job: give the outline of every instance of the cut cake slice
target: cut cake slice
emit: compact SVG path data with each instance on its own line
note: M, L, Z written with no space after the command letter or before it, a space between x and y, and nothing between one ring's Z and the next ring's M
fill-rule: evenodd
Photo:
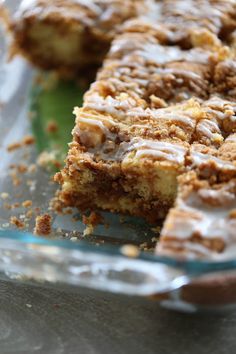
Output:
M109 54L95 82L85 96L83 108L75 108L76 124L73 134L74 138L70 146L65 168L55 178L63 186L59 197L66 205L75 206L82 210L92 209L96 208L141 216L153 222L164 217L176 198L178 176L190 168L187 159L191 146L198 137L197 128L202 120L207 120L215 122L216 131L212 131L214 143L221 145L224 139L220 129L217 109L210 111L205 101L211 96L215 69L219 63L229 58L229 52L213 34L203 30L193 31L191 37L191 48L187 50L179 46L173 46L173 34L170 30L139 20L128 23L124 32L114 41ZM203 133L212 128L204 126ZM207 144L212 143L208 136Z

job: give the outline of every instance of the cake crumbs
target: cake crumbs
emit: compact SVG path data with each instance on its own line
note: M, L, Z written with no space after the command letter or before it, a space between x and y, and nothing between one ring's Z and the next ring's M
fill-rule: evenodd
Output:
M5 192L1 193L0 197L1 195L1 199L5 200L9 198L9 194Z
M139 245L140 250L144 250L145 251L149 250L147 242L145 242Z
M19 202L15 202L17 203L13 203L11 206L11 209L16 209L20 207L20 203Z
M136 246L134 245L128 244L121 247L121 253L126 256L130 258L134 258L138 257L140 253L140 249Z
M7 151L10 152L14 151L22 147L22 143L18 142L10 144L7 146Z
M94 227L95 227L103 221L103 216L102 218L101 214L95 212L91 212L89 216L88 217L84 215L82 217L82 221L86 226L86 227L83 233L83 236L87 236L92 235L94 231Z
M28 171L28 167L24 164L23 163L21 164L13 164L9 166L9 168L15 170L15 172L17 172L21 174L23 174L27 172Z
M35 143L35 138L32 136L26 136L21 140L23 141L16 142L8 145L7 147L7 151L10 152L14 151L21 148L25 146L27 146L31 145Z
M23 139L22 143L24 143L22 144L26 146L33 145L35 143L35 139L34 137L29 135L30 136L25 136Z
M33 215L33 211L31 209L27 211L26 215L27 219L31 219Z
M4 203L3 206L5 210L11 210L12 206L8 203Z
M97 226L97 225L102 223L103 222L103 218L102 215L93 211L93 213L92 211L88 217L84 215L82 216L82 220L85 225L90 225Z
M26 228L25 227L25 223L21 220L18 218L14 216L13 215L10 219L10 223L20 229Z
M36 164L32 164L28 166L28 173L35 173L37 169L37 165Z
M49 168L51 165L57 168L61 168L61 163L56 157L56 152L52 151L51 152L43 151L39 156L37 160L37 165L44 168Z
M52 230L52 217L48 214L43 214L45 215L40 215L36 217L35 223L34 234L38 235L47 236L51 234Z
M52 121L49 121L47 125L46 130L48 133L53 133L57 132L59 128L57 122L54 120L50 120Z
M74 236L75 237L71 237L70 240L70 241L74 242L78 241L78 238Z
M92 235L94 231L94 226L90 224L89 225L88 224L83 232L83 235L84 237Z
M16 171L13 171L9 173L9 175L11 178L13 186L17 186L16 187L20 185L22 182L20 178L18 176Z
M23 202L22 201L22 206L25 208L30 208L32 205L32 201L31 200L27 200Z

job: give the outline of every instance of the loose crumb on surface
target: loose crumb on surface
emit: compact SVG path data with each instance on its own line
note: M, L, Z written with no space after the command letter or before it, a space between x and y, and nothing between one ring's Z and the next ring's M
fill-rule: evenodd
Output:
M28 146L26 145L31 145L35 143L35 138L32 136L25 136L23 139L22 144Z
M121 253L126 256L131 258L135 258L139 256L140 252L139 248L137 246L133 245L130 245L128 244L121 247Z
M25 227L25 223L21 220L14 216L10 218L10 223L20 229L26 228Z
M47 125L46 130L48 133L53 133L57 132L59 127L58 126L57 122L54 120L50 120L52 121L49 121Z
M9 144L7 147L7 151L10 152L11 152L18 149L22 147L22 144L20 142L16 142L16 143Z
M85 225L88 225L97 226L97 225L102 223L103 222L103 218L102 215L93 211L93 213L92 211L88 217L84 215L83 214L82 220Z
M22 201L22 205L24 208L28 208L32 206L32 201L31 200L27 200L23 202Z
M20 203L18 202L16 202L11 205L11 209L16 209L20 207Z
M89 226L88 224L83 232L83 236L86 237L84 236L89 236L93 234L94 230L94 226L90 224Z
M16 174L17 172L23 174L27 172L28 171L28 167L23 163L19 164L12 164L8 167L12 170L16 170L15 171Z
M88 217L84 215L82 217L82 221L86 226L86 227L83 233L83 236L88 236L94 233L94 227L103 222L103 218L99 213L91 212L89 216Z
M45 215L40 215L36 217L35 223L35 227L34 232L36 235L49 236L52 231L52 217L48 214L43 214Z
M11 178L13 186L17 186L16 187L20 185L22 182L20 178L18 176L17 172L14 170L10 172L9 175Z
M7 147L7 151L10 152L11 152L18 149L22 148L22 147L31 145L35 143L35 138L32 136L25 136L22 140L8 145Z
M33 215L33 211L31 209L27 211L26 216L28 219L31 219Z
M28 168L28 173L35 173L37 169L37 168L36 164L31 164Z
M140 250L146 251L149 250L147 242L145 242L139 245Z
M2 192L0 196L1 198L1 199L5 200L9 198L9 194L5 192L3 192L3 194Z
M76 237L72 237L71 236L70 241L74 242L78 241L78 238Z
M57 155L56 151L50 151L52 152L44 151L39 156L37 160L37 165L44 168L48 168L51 166L53 166L57 168L61 168L61 162L57 159L56 155Z

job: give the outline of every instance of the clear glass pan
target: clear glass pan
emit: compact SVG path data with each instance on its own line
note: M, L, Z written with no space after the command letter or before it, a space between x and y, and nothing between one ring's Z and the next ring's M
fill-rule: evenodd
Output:
M73 242L69 240L72 230L82 231L83 226L81 222L72 223L70 216L55 217L53 227L55 238L47 239L33 236L33 221L29 221L25 232L13 230L9 224L9 218L14 215L19 216L22 211L20 206L13 210L7 210L2 199L0 199L0 271L1 277L16 281L24 281L60 287L76 289L81 286L129 295L150 296L154 297L167 306L187 311L195 311L201 308L218 310L230 308L236 304L236 259L221 262L183 261L156 256L149 252L141 252L134 257L129 257L124 251L123 244L128 243L137 244L148 241L147 234L148 228L142 221L126 217L126 222L121 224L118 217L108 213L104 214L110 225L109 230L101 226L97 228L95 235L88 241ZM27 147L27 157L25 151L17 150L11 153L7 152L7 145L20 140L30 132L31 126L28 116L28 98L34 72L24 60L18 57L8 63L6 59L6 36L1 29L0 37L0 193L8 193L11 197L11 203L19 201L19 190L21 200L32 200L35 206L43 210L47 208L49 200L54 194L56 186L49 182L49 174L45 170L37 169L33 176L29 175L22 179L21 187L13 186L8 171L10 165L24 160L28 163L34 163L37 155L35 146ZM4 1L12 9L17 8L19 1ZM63 236L56 236L58 227L63 229ZM205 291L208 295L205 302L203 294ZM200 291L202 296L194 297ZM190 295L186 295L186 291L190 290Z

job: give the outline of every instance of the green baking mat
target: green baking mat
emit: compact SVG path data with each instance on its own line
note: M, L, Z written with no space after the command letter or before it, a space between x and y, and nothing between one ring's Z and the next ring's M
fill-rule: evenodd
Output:
M36 145L39 153L45 152L54 153L56 158L60 161L64 160L68 148L68 144L71 140L71 132L74 126L75 118L72 112L74 106L81 106L82 104L84 90L80 88L78 84L74 81L65 81L57 79L51 75L42 74L35 79L30 92L30 115L32 123L32 128L36 141Z

